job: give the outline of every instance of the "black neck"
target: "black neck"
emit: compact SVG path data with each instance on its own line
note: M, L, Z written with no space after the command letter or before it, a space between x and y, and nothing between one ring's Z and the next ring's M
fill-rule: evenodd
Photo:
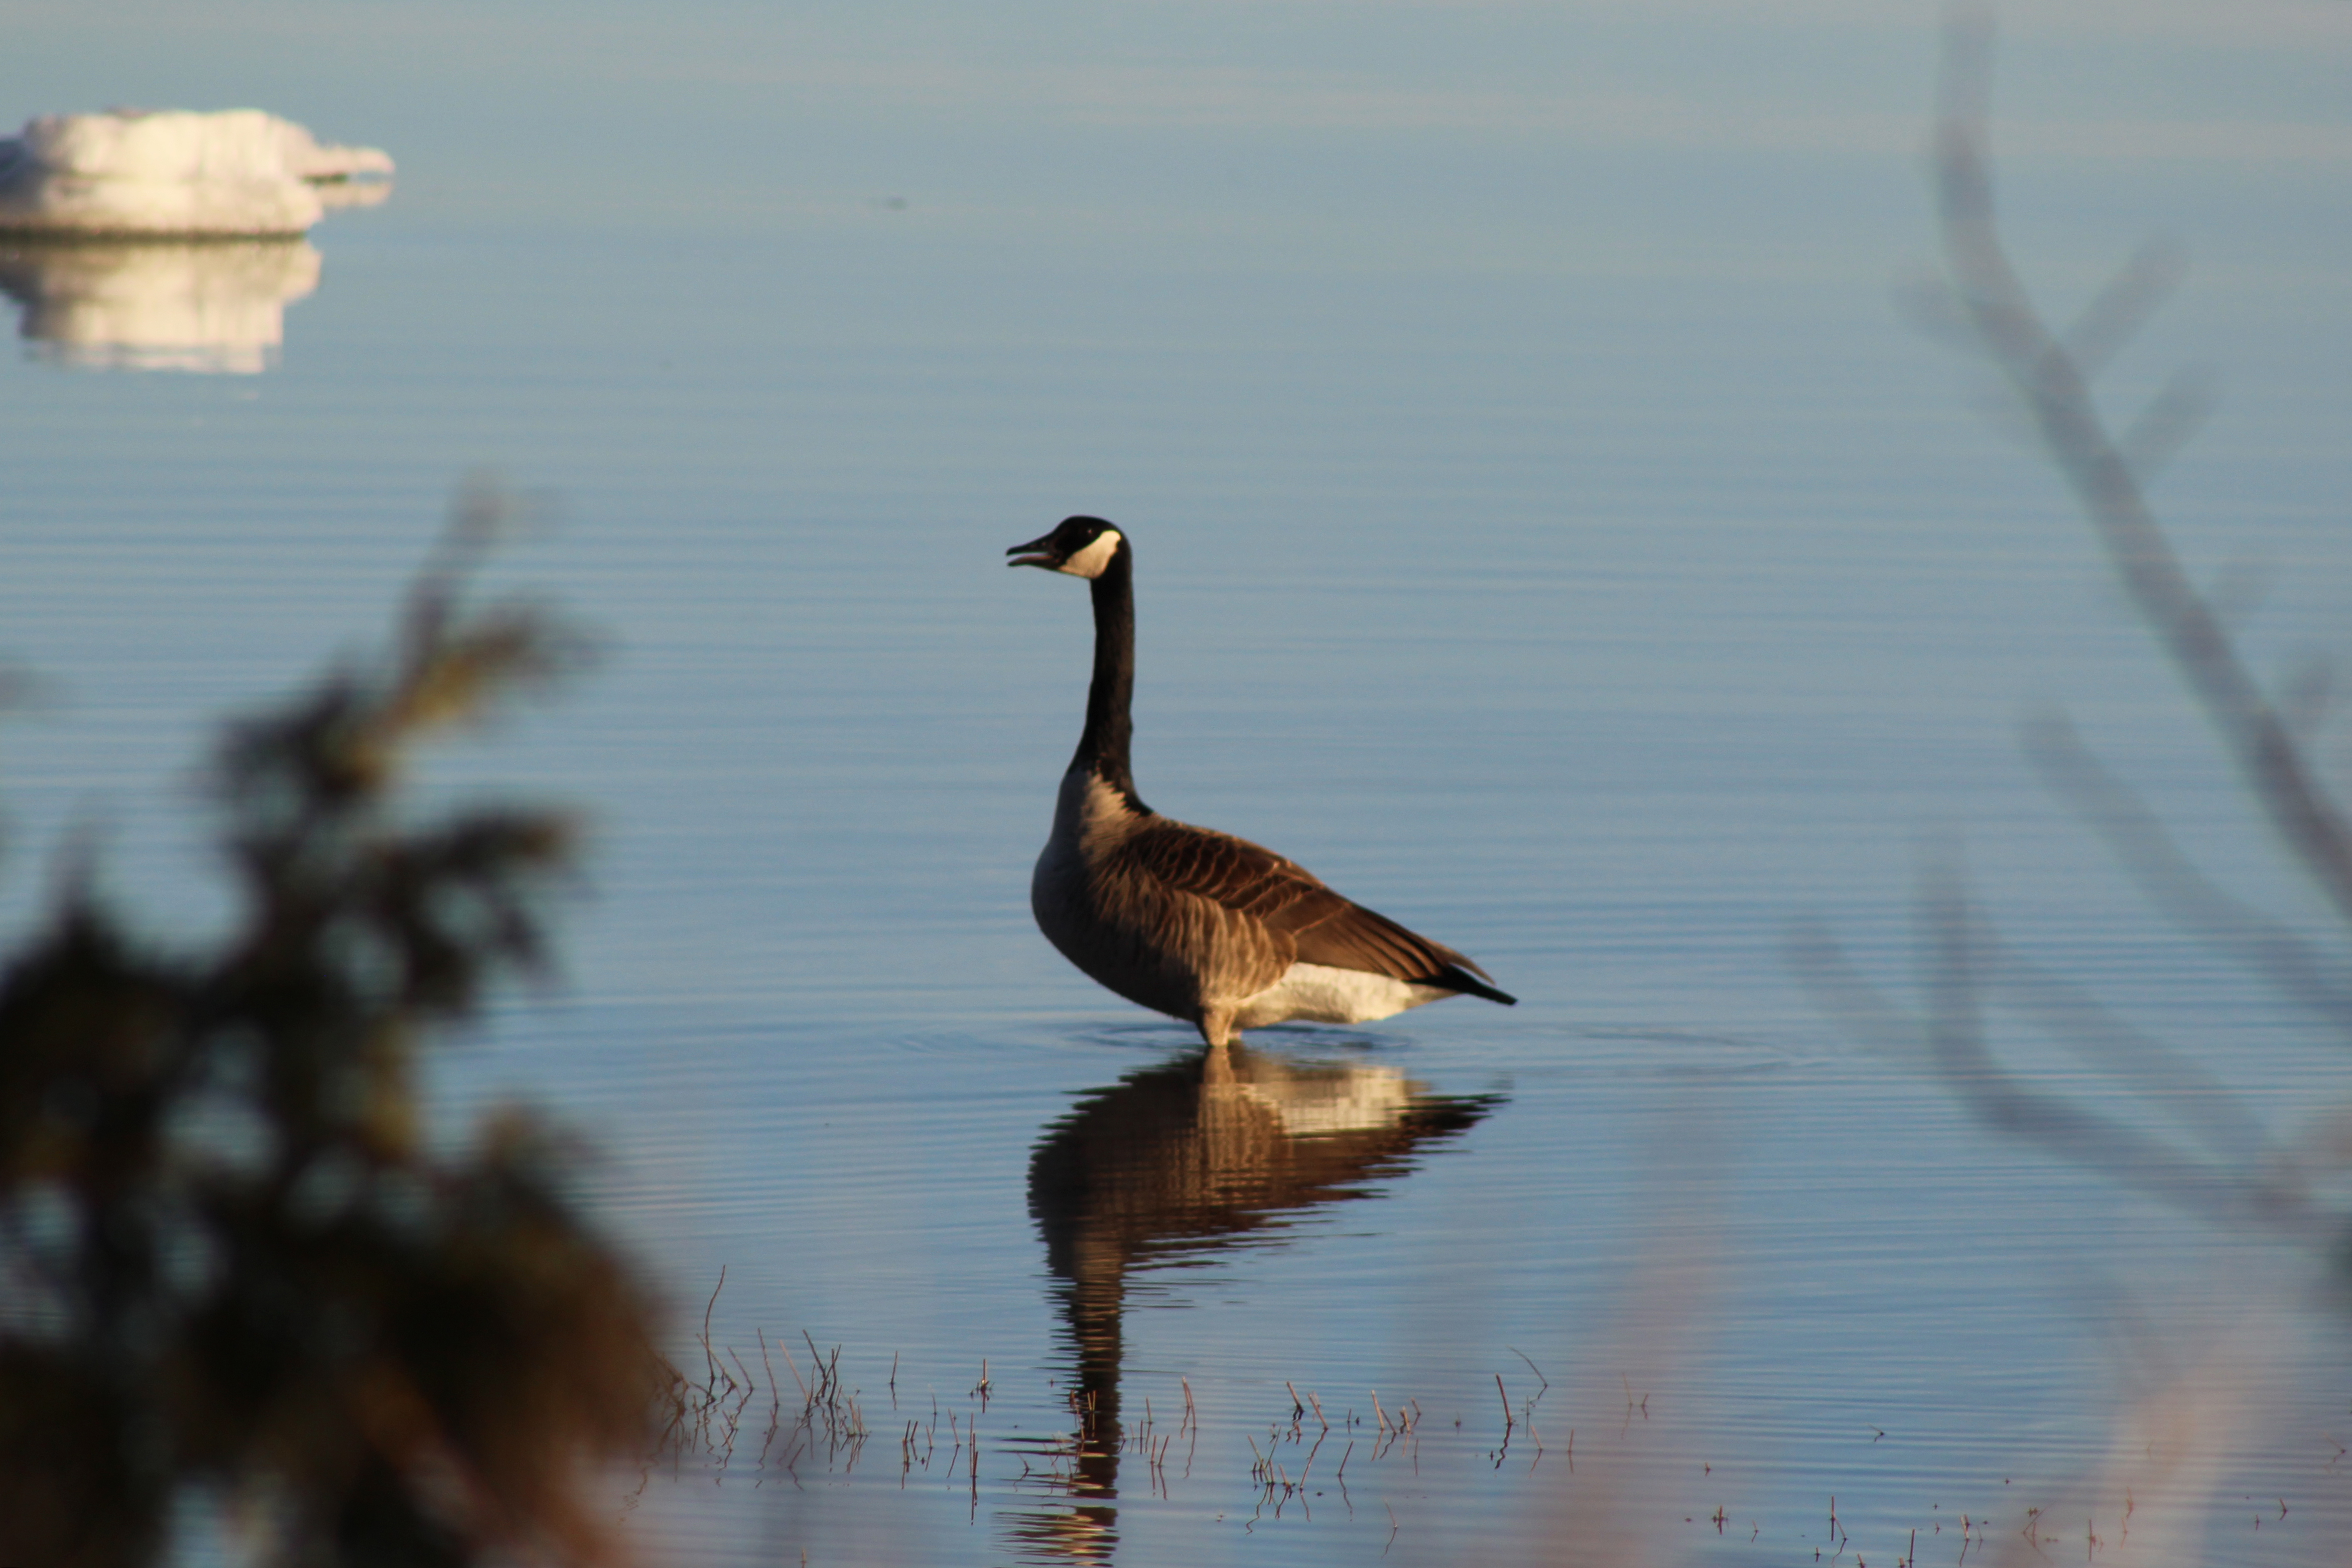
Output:
M1134 615L1131 548L1122 537L1103 571L1089 582L1096 628L1093 672L1084 729L1071 766L1087 767L1122 792L1138 809L1145 809L1135 796L1129 757L1132 726L1130 711L1134 675Z

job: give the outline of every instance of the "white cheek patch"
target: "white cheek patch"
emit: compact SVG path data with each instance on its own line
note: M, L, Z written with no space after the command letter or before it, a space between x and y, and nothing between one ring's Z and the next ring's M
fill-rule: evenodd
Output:
M1094 542L1073 554L1057 569L1061 572L1088 579L1097 578L1105 570L1121 541L1121 536L1116 529L1106 529Z

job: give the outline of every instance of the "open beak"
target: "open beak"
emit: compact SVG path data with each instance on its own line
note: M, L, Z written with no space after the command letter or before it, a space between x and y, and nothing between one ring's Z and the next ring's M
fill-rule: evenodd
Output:
M1026 543L1010 548L1005 553L1014 558L1007 562L1008 566L1032 566L1048 569L1058 569L1061 560L1050 551L1053 534L1049 533Z

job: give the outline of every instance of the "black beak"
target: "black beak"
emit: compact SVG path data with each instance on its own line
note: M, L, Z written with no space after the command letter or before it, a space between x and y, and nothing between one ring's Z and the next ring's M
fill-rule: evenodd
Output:
M1052 549L1053 533L1048 533L1026 543L1009 548L1005 553L1015 558L1006 562L1009 566L1034 566L1047 569L1058 569L1062 560Z

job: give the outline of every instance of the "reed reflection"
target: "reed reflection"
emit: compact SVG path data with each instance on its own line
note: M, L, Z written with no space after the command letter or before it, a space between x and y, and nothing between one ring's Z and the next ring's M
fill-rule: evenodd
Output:
M0 241L0 289L20 309L19 333L37 357L76 368L166 370L215 374L259 374L274 365L283 342L285 306L315 291L320 277L321 254L304 239L186 242L39 240Z
M1442 1097L1388 1065L1346 1061L1309 1061L1234 1044L1139 1070L1083 1100L1048 1131L1032 1158L1029 1205L1045 1245L1075 1365L1068 1435L1031 1444L1032 1476L1076 1505L1015 1514L1011 1531L1029 1557L1108 1562L1115 1543L1116 1500L1121 1454L1174 1436L1181 1413L1153 1413L1158 1436L1121 1425L1120 1372L1128 1280L1138 1270L1192 1262L1223 1248L1268 1240L1297 1215L1326 1205L1379 1195L1373 1184L1409 1174L1423 1147L1463 1131L1500 1104L1500 1096Z

